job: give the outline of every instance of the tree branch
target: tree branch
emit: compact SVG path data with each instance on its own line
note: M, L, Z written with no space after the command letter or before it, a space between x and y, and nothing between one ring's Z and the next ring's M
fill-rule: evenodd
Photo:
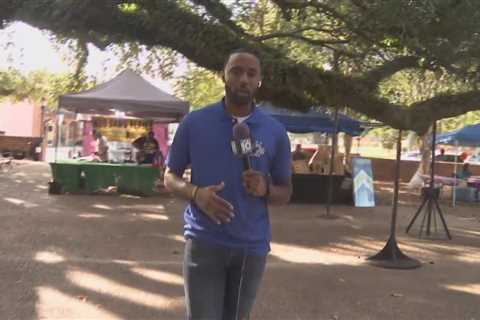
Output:
M273 33L266 35L255 37L254 40L259 41L263 41L275 38L291 38L303 41L314 45L318 45L322 46L328 44L345 44L350 42L350 40L336 39L323 40L317 39L312 39L301 35L301 33L293 31L294 32L279 32Z
M232 14L230 10L221 2L217 0L192 0L195 4L203 6L207 12L217 19L221 23L228 27L234 32L240 35L246 35L245 30L240 27L234 22L231 19Z
M287 35L296 34L301 34L306 31L313 31L322 32L330 34L336 31L335 30L321 28L311 27L305 27L303 28L295 29L290 31L280 32L276 32L269 34L264 35L255 37L253 39L257 41L262 41L278 37L279 34L281 36L285 34Z
M418 67L419 58L414 56L401 56L391 61L387 62L380 66L362 75L362 77L371 90L375 89L381 81L391 76L400 71L405 69Z
M438 97L417 103L410 108L390 103L386 100L376 96L376 91L366 84L364 78L354 78L304 65L288 58L281 51L238 35L225 25L216 23L209 23L194 13L180 7L176 1L168 0L143 2L150 7L143 7L132 13L125 13L117 8L117 4L124 1L102 0L88 0L66 3L54 0L15 0L18 9L5 19L11 21L19 19L34 26L50 30L55 33L77 38L81 36L84 41L97 41L102 38L102 43L119 43L135 41L150 46L164 46L181 53L188 59L205 68L215 71L222 71L224 59L231 51L239 47L254 49L261 53L264 81L258 97L282 106L289 106L294 109L304 109L313 105L347 106L356 111L400 129L411 129L421 133L425 132L432 122L444 116L454 116L469 111L478 109L480 92ZM377 81L407 65L411 58L404 58L392 61L370 73L371 81ZM0 5L0 13L4 13L5 0ZM452 108L453 103L460 104Z
M373 39L368 35L360 28L356 27L347 17L329 6L316 0L307 1L285 0L271 0L275 3L284 11L290 9L296 9L300 10L305 9L309 7L319 10L329 16L340 21L353 33L357 35L371 44L376 46L383 47L383 45L377 41ZM376 53L385 60L383 53L376 49Z
M448 95L442 95L436 96L430 99L415 103L410 106L409 111L412 115L419 116L423 116L429 119L436 120L460 115L470 111L477 110L480 108L480 91L476 90L463 93Z

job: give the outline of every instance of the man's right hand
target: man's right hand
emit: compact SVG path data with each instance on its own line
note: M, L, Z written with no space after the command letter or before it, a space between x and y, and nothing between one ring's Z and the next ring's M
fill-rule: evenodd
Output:
M229 223L234 216L233 206L227 201L221 197L216 194L220 191L226 186L223 181L217 185L202 187L197 190L195 197L194 202L208 217L218 224L225 223Z

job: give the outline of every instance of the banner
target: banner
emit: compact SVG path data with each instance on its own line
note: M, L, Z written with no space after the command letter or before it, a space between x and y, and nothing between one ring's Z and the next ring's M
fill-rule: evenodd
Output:
M374 192L373 180L372 167L372 163L370 159L363 158L357 157L352 158L353 174L353 179L354 201L356 207L375 207Z

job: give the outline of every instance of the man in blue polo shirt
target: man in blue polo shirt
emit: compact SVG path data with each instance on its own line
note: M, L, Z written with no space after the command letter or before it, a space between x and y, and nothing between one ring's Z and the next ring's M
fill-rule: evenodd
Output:
M257 54L244 50L238 50L229 55L224 69L225 97L219 102L188 114L178 128L168 156L164 185L176 195L190 201L184 212L186 241L184 263L185 299L188 319L248 319L264 271L271 235L267 204L287 204L291 195L291 163L290 142L283 126L275 120L256 108L253 101L256 92L261 84L261 66ZM233 127L237 123L247 124L254 150L249 156L250 168L246 168L243 160L235 155L232 149ZM191 166L191 183L182 179L184 171Z

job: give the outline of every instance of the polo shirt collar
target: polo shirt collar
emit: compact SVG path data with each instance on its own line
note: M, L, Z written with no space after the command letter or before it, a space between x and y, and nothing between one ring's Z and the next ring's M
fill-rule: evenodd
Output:
M224 121L234 122L234 117L226 111L225 100L225 98L221 98L223 99L218 103L218 108L221 113L221 120ZM253 102L253 106L252 111L248 118L244 122L250 125L258 123L260 120L260 113L261 113L257 107Z

